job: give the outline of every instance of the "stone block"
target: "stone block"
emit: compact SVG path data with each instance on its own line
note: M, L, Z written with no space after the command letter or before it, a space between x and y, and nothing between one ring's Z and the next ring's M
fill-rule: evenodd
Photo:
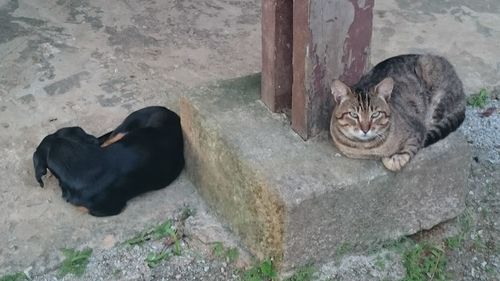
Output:
M398 174L385 169L380 161L348 159L340 155L326 133L306 141L292 131L289 120L283 115L271 113L259 99L260 75L253 75L192 90L181 98L181 117L186 143L186 165L188 174L202 196L213 209L241 239L251 252L261 258L274 256L282 270L287 271L310 262L325 262L334 257L337 250L345 245L362 245L412 234L457 216L465 208L465 189L470 163L470 152L467 144L460 134L454 133L445 139L423 150Z

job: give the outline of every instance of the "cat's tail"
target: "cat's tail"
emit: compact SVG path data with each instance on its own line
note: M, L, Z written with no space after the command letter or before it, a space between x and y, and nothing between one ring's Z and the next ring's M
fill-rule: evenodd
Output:
M416 73L423 79L426 88L428 92L429 103L428 114L426 117L426 125L427 131L424 142L424 146L428 146L444 138L459 127L462 123L465 117L466 101L462 83L450 62L443 57L432 55L424 55L419 58L416 69Z
M434 124L427 130L424 141L424 147L431 145L444 138L457 129L461 125L465 118L465 106L462 110L458 110L441 119L438 123Z

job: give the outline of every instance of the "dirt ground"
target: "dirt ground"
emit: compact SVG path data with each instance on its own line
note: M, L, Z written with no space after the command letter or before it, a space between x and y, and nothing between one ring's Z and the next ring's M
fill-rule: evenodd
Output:
M38 187L33 175L31 158L36 146L46 134L65 126L78 125L95 134L101 134L115 127L129 112L147 105L164 105L177 111L180 89L216 79L227 78L260 71L260 6L258 1L114 1L110 2L65 0L42 2L8 0L0 0L0 136L2 165L0 171L0 275L32 267L34 273L44 273L60 262L60 247L80 248L86 246L94 248L109 247L109 240L120 242L153 225L163 221L185 205L195 207L201 216L205 211L193 186L183 175L168 188L133 200L120 216L98 219L81 213L61 199L57 181L52 177L44 189ZM226 240L221 224L209 216L197 228L215 228L212 239Z
M177 111L179 96L183 89L217 79L230 78L260 71L260 0L183 0L161 1L131 0L54 0L48 1L0 0L0 160L0 275L23 271L36 280L53 280L58 278L57 269L63 258L60 248L93 248L95 252L84 280L229 280L238 278L226 261L215 258L211 250L214 242L221 241L228 247L238 246L237 241L207 209L184 174L168 188L133 199L119 216L99 219L80 213L60 198L60 191L54 178L48 180L44 189L38 187L33 175L31 158L36 145L45 135L65 126L77 125L96 135L106 132L114 127L130 112L147 105L161 104ZM374 64L388 56L409 52L432 52L445 55L454 63L468 93L473 93L484 87L491 90L500 85L500 3L496 0L474 1L444 1L376 0L372 58ZM499 167L482 156L492 152L479 145L474 150L479 160L473 164L468 208L474 223L464 247L450 252L449 266L457 275L456 280L499 280ZM149 251L161 246L153 243L144 248L120 248L120 243L176 214L187 207L197 209L196 214L187 221L187 231L192 238L183 245L187 250L160 269L150 270L143 262ZM383 280L384 276L402 276L382 274L375 268L371 257L351 257L342 262L319 268L317 280ZM441 233L452 236L459 222L450 222ZM487 137L499 140L497 123L490 123L494 129ZM401 263L396 259L393 271L401 273ZM486 247L474 244L480 236Z

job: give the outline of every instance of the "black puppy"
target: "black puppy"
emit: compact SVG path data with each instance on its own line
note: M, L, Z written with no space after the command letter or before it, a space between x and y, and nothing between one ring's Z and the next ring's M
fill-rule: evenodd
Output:
M163 188L176 179L184 167L183 140L179 115L163 107L154 106L144 108L132 113L115 130L97 138L88 134L79 127L73 127L63 128L43 139L33 156L36 179L43 188L42 177L49 169L59 181L63 198L75 205L87 208L90 214L96 216L107 216L119 214L129 199L146 192Z

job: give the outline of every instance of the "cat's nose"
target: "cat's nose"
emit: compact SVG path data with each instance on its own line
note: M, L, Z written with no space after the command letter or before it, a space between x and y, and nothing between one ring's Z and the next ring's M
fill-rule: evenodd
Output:
M362 130L364 134L368 134L366 133L370 130L370 126L371 127L369 123L367 123L361 122L360 125L361 132Z

